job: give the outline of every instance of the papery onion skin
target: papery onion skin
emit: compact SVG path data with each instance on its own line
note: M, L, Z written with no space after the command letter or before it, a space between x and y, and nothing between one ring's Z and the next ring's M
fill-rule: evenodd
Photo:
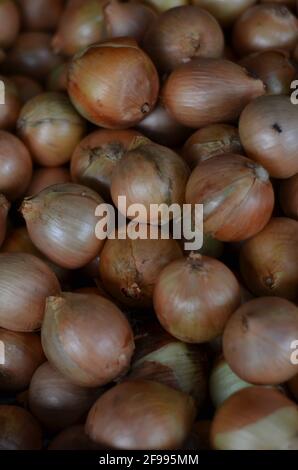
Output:
M5 131L0 131L0 193L3 193L10 201L14 201L24 194L30 182L32 174L32 159L25 145L16 137L12 134Z
M230 397L217 412L213 421L211 429L211 440L214 449L221 450L291 450L297 449L298 411L296 404L278 391L272 388L254 387L249 387L239 391Z
M162 90L162 99L166 108L180 124L193 128L198 128L216 123L233 121L237 119L244 107L253 99L265 93L263 81L250 76L246 70L235 63L222 59L211 59L201 58L193 60L179 67L171 73Z
M40 94L44 91L41 85L38 81L31 78L27 76L21 75L12 75L10 77L16 85L20 99L21 99L22 104L24 104L31 99Z
M109 42L93 45L74 58L70 65L69 74L68 91L73 104L84 117L93 123L104 128L123 129L135 126L154 108L159 90L159 78L154 65L149 57L139 48L134 40L129 38L114 38Z
M59 18L62 13L64 5L64 0L17 0L21 10L22 18L22 22L25 30L31 31L51 31L55 29L58 23Z
M292 219L283 217L273 218L263 230L244 244L240 253L240 267L242 275L248 288L257 296L278 296L293 300L297 299L298 294L297 290L298 276L298 222Z
M199 0L192 0L191 4L192 3L201 7L205 9L211 13L219 22L223 27L229 26L234 23L238 16L249 7L256 3L256 0Z
M182 257L182 251L177 241L171 239L167 240L161 240L142 239L133 240L128 237L124 240L115 238L107 241L101 253L99 266L100 276L104 287L112 296L123 304L131 307L138 308L150 307L152 304L153 290L158 276L161 271L167 264L176 259Z
M90 409L93 404L100 395L100 389L84 388L73 384L47 362L44 362L35 372L32 378L29 389L29 406L32 413L47 430L56 431L60 430L77 423L81 420Z
M103 395L94 405L89 413L85 428L87 435L100 444L114 448L131 450L142 449L176 449L181 446L190 431L196 415L196 411L193 399L185 394L164 385L150 381L140 380L129 380L114 387Z
M7 225L7 216L10 208L10 204L7 200L4 195L0 194L0 246L1 246L5 238Z
M193 172L188 182L186 190L186 202L192 204L203 204L204 216L204 231L220 241L239 241L247 239L262 230L269 220L271 216L274 204L274 192L267 171L259 165L243 156L230 154L216 156L198 165Z
M243 56L253 52L276 49L293 50L297 41L298 35L298 20L285 5L266 4L262 4L253 6L249 8L239 17L234 26L233 33L233 46L238 53Z
M292 378L287 384L288 387L293 397L295 398L296 402L298 402L298 374Z
M52 70L47 80L46 87L47 91L58 92L67 92L68 78L68 70L69 64L70 63L66 62L59 65Z
M32 178L29 187L27 188L26 195L31 196L35 195L47 188L53 185L67 183L71 182L71 178L69 169L61 166L59 167L53 167L37 168L34 170Z
M204 57L217 58L222 56L224 47L224 38L222 30L214 17L210 15L207 11L193 5L189 5L173 8L161 14L157 20L153 23L146 33L143 44L145 49L152 59L160 71L167 72L172 71L180 65L199 57Z
M228 319L240 304L240 287L233 273L222 263L218 260L196 254L192 254L187 258L175 261L168 265L160 274L154 290L154 307L157 317L161 324L168 333L182 341L190 343L202 343L212 340L221 334Z
M195 168L200 163L214 156L227 153L242 154L243 149L240 140L237 128L233 126L225 124L212 124L196 131L185 143L183 149L183 155L190 168Z
M44 313L45 301L47 296L60 294L60 287L58 281L55 275L45 263L36 257L32 255L24 253L0 253L0 327L13 331L26 332L31 332L40 328Z
M134 342L132 330L127 320L118 307L105 298L95 295L89 295L65 293L59 297L49 297L47 302L44 321L42 327L42 343L45 354L50 363L55 367L67 378L73 383L85 387L98 387L118 378L126 373L129 367L134 348ZM75 343L78 347L74 348Z
M110 190L112 178L115 168L136 137L142 135L133 129L123 130L117 130L101 129L91 133L78 144L71 158L71 175L74 182L85 185L96 191L103 196L105 200L111 200Z
M30 237L39 250L53 262L67 269L76 269L84 266L96 257L102 249L105 240L98 239L95 234L95 228L98 221L95 215L95 211L98 205L103 203L102 198L92 190L86 187L72 183L58 184L47 188L37 195L30 198L26 198L22 204L21 211L25 219Z
M284 212L288 217L298 220L298 173L287 180L283 180L280 187L280 197L279 197L282 208Z
M20 27L20 16L19 11L13 0L2 0L0 6L1 27L0 34L0 47L5 49L11 47L14 43L18 35Z
M12 79L0 75L0 80L4 85L5 100L4 104L0 104L0 130L11 130L15 127L22 105L20 97L17 88Z
M81 116L75 110L67 97L61 93L48 92L37 96L25 104L20 114L17 125L18 133L27 146L36 162L42 166L53 167L62 165L69 161L76 146L79 143L85 132L85 123Z
M35 419L29 412L22 408L17 406L1 405L0 408L0 420L1 424L0 431L0 450L41 450L42 446L42 434L41 429L38 423Z
M239 124L239 128L240 138L246 153L249 157L256 161L267 169L271 176L277 178L289 178L298 172L297 145L298 107L292 104L288 96L265 96L259 98L248 105L241 114Z
M1 328L0 331L0 340L3 345L4 343L5 359L5 363L0 365L0 389L2 393L4 391L13 392L25 390L29 385L32 377L36 369L46 360L42 348L40 338L37 334L31 333L19 333L5 330Z
M86 434L85 435L84 425L74 425L60 432L50 443L47 450L57 451L66 450L70 451L87 450L98 450L102 447L90 440Z
M242 379L251 383L263 385L279 384L288 380L298 373L298 365L291 362L291 344L298 338L298 309L295 304L285 299L276 297L261 297L252 300L241 306L228 321L223 336L223 350L225 359L233 371Z

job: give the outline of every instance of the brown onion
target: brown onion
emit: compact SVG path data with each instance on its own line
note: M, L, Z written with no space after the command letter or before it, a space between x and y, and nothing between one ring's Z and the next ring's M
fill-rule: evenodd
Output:
M20 27L20 16L18 8L13 0L2 0L0 4L0 16L1 20L0 39L0 47L5 49L11 47L14 43L18 35Z
M1 246L4 240L6 234L7 218L8 212L10 207L10 203L7 200L4 195L0 194L0 246Z
M199 163L217 155L228 153L242 154L242 147L239 136L238 129L233 126L225 124L212 124L196 131L186 142L183 149L183 155L188 164L193 170Z
M0 131L0 192L4 194L9 200L14 201L24 194L30 182L32 174L32 162L31 157L27 149L19 139L13 135L5 131Z
M26 76L20 75L14 75L10 77L13 81L17 87L19 96L21 100L22 104L24 104L32 98L42 93L43 89L41 85L38 81Z
M45 354L51 364L73 383L85 387L98 387L118 378L127 372L134 349L133 333L128 322L118 307L108 300L98 295L89 295L66 293L58 297L49 297L47 301L44 321L42 327L42 343Z
M84 429L84 425L74 425L60 432L51 442L47 450L59 451L64 450L72 451L87 450L97 450L102 448L99 445L93 442L86 434Z
M220 450L298 450L297 434L298 430L298 406L278 391L272 388L254 387L248 387L237 392L230 397L217 412L213 421L211 429L211 440L214 448Z
M31 31L51 31L55 29L58 23L59 18L62 13L64 5L64 0L17 0L21 10L23 24L26 30Z
M52 44L54 51L70 56L86 47L103 39L104 34L103 21L103 8L104 2L101 0L69 0L60 20L58 29L53 39Z
M204 57L217 58L222 56L224 47L224 37L221 29L215 18L206 11L197 6L190 5L173 8L162 13L156 21L151 26L147 32L144 39L144 47L160 71L168 72L173 70L180 65L199 57Z
M46 264L35 256L25 253L0 253L0 327L10 330L23 332L36 330L40 328L44 314L45 301L47 296L60 294L60 287L58 281L55 275Z
M236 119L249 101L265 93L264 85L261 80L255 78L249 75L245 69L234 63L223 59L210 59L200 58L183 65L171 73L164 87L162 96L165 106L175 119L182 124L189 127L198 128L214 123L232 121Z
M267 170L245 157L232 154L225 154L216 156L203 162L195 168L188 182L186 190L186 202L193 204L203 204L204 216L204 231L223 241L240 241L248 238L259 232L268 222L271 216L274 204L274 194Z
M297 373L287 384L289 389L291 393L297 402L298 402L298 375Z
M57 92L62 92L67 91L68 79L68 70L69 64L68 62L64 62L53 69L50 74L47 80L46 88L48 91Z
M5 391L14 392L26 389L29 385L32 377L36 369L46 360L42 348L40 338L37 334L31 333L19 333L0 329L0 340L4 347L4 365L1 361L0 368L0 390Z
M264 295L285 297L290 300L295 300L298 296L297 286L298 284L298 221L287 218L273 218L263 230L245 243L242 248L240 254L240 262L241 272L247 286L255 295L260 296Z
M60 266L70 269L76 269L84 266L96 256L103 247L104 241L97 238L95 234L96 225L98 220L95 216L95 208L104 202L99 195L89 188L71 183L59 184L47 188L34 197L26 198L22 204L21 211L25 219L30 237L39 250L52 261Z
M134 40L129 38L117 38L107 42L94 45L76 56L71 63L69 73L68 91L73 104L86 119L99 126L106 128L118 129L132 127L142 120L154 107L156 102L159 88L159 79L154 65L146 54L139 48Z
M71 181L71 177L68 168L62 167L53 167L51 168L38 168L34 170L32 178L29 187L27 188L26 195L29 196L35 195L47 188L53 185L65 183L69 183Z
M182 252L177 241L171 239L167 240L159 239L160 240L142 239L133 240L129 238L121 239L116 238L115 240L107 240L100 257L99 269L104 288L116 299L125 305L136 308L142 308L152 306L153 289L158 276L162 269L172 261L182 257Z
M157 317L163 327L173 336L185 342L194 343L200 343L209 341L221 334L228 319L240 304L240 287L233 273L221 261L193 253L186 258L172 262L162 271L158 278L154 291L154 306Z
M1 424L0 431L0 450L40 450L42 446L42 433L38 423L29 412L19 407L16 406L0 405L0 420Z
M267 169L271 176L278 178L287 178L292 176L298 172L297 145L298 107L290 102L289 96L266 96L259 98L248 105L244 110L240 117L239 126L240 138L244 148L248 156L262 165Z
M284 212L287 216L298 220L298 173L289 179L285 180L281 183L280 190L280 201L282 208Z
M99 193L107 200L111 199L110 190L112 177L116 166L130 146L136 136L141 136L136 130L110 130L100 129L90 134L81 141L77 146L73 154L71 161L71 175L74 182L85 185L93 189Z
M29 406L32 413L45 428L52 431L57 431L77 423L84 419L86 414L100 394L100 389L86 388L73 384L47 362L44 362L35 372L30 383L29 394Z
M256 0L196 0L192 0L192 3L201 7L205 9L211 13L219 22L223 26L229 26L234 23L238 16L242 13L249 7L256 3Z
M126 449L130 450L143 449L175 449L182 445L190 431L196 415L196 411L193 400L190 396L166 386L155 382L142 380L129 380L114 387L99 398L90 411L87 420L85 429L88 436L99 444L117 449Z
M0 103L0 130L12 130L15 126L21 110L22 103L16 86L12 79L0 75L0 87L1 92ZM2 87L4 94L4 99L2 102Z
M262 4L250 7L239 17L234 26L233 33L233 44L235 49L239 54L244 55L254 52L274 49L293 50L298 38L298 20L286 6L273 4Z
M21 112L17 124L18 134L28 147L37 163L43 166L53 167L61 165L69 161L72 154L75 148L85 133L85 122L72 106L68 98L63 93L52 93L48 92L39 95L27 102Z
M133 219L133 215L126 214L125 208L119 206L119 197L125 196L127 207L133 204L142 204L146 209L148 215L140 214L138 218L139 222L144 223L149 222L150 209L152 204L167 204L165 205L177 204L182 205L184 201L186 184L189 176L189 170L186 164L181 157L172 150L154 143L148 139L141 137L137 137L131 146L129 151L125 154L116 167L114 173L112 180L111 193L113 201L121 213ZM150 223L155 224L162 222L167 215L165 207L160 214L151 214Z

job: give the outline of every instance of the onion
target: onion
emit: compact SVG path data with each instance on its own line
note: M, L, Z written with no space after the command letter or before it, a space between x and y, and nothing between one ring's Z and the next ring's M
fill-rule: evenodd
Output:
M298 406L274 388L250 387L239 391L230 397L217 412L213 421L211 431L211 440L214 448L220 450L297 450L298 414Z
M64 450L72 451L87 450L98 450L102 448L92 441L88 437L85 433L83 425L74 425L60 432L51 442L47 450L59 451Z
M32 378L29 390L29 405L32 413L45 428L52 431L56 431L77 423L84 419L86 414L100 394L99 389L85 388L73 384L67 379L62 376L60 372L55 369L46 361L35 372Z
M211 13L219 22L223 26L228 26L232 25L237 18L242 13L249 7L256 3L256 0L199 0L192 0L192 3L197 5L205 9Z
M0 6L1 29L0 32L0 47L5 49L11 47L14 43L18 35L20 27L20 16L19 11L13 0L2 0Z
M186 203L204 204L204 231L221 241L240 241L248 238L259 232L268 222L271 216L274 204L274 192L267 171L263 168L245 157L231 154L216 156L203 162L195 168L188 182L186 190Z
M244 244L240 253L240 262L241 272L247 286L255 295L260 296L265 295L272 296L278 296L293 300L298 298L297 286L298 282L298 222L292 219L279 217L281 218L273 218L267 226L259 233Z
M0 420L1 424L0 431L0 450L40 450L42 446L42 433L39 425L32 415L22 408L16 406L0 405Z
M58 30L52 41L52 45L55 52L63 53L65 55L71 56L86 47L103 39L104 32L103 23L103 8L104 2L101 0L68 0L67 5L60 19Z
M0 130L10 130L14 128L16 124L21 108L21 100L17 88L12 79L0 75L0 81L4 86L4 104L1 99L0 110Z
M166 449L175 449L182 445L190 431L196 415L196 411L193 399L185 394L164 385L150 381L140 380L131 380L118 385L102 395L92 408L88 416L85 429L88 436L93 440L104 446L108 446L117 449L126 449L130 450L143 449L149 450Z
M153 290L158 276L162 269L173 260L182 257L182 252L177 241L171 239L167 240L163 239L154 240L149 239L139 239L133 240L129 238L121 239L117 237L115 240L111 239L107 240L103 250L100 256L100 277L106 290L116 299L125 305L136 308L150 307L152 304Z
M242 154L242 147L237 128L224 124L213 124L196 131L186 142L183 151L183 155L188 164L193 170L199 163L217 155L228 153Z
M4 195L0 194L0 246L1 246L4 240L6 232L7 218L8 212L10 207L10 203L7 200Z
M249 75L245 69L234 63L223 59L210 59L200 58L183 65L171 73L164 87L162 95L165 106L175 119L180 123L186 126L196 128L219 122L225 122L235 120L249 101L265 93L264 85L261 81Z
M33 79L42 80L46 79L51 70L62 62L60 57L53 53L50 43L51 41L51 35L46 33L32 32L27 32L19 35L12 48L9 53L7 63L10 71L14 74L18 74L27 75Z
M246 107L241 115L239 125L240 138L244 148L248 156L262 165L267 169L271 176L278 178L287 178L292 176L298 172L297 145L298 107L292 104L288 96L266 96L259 98L251 103Z
M116 166L130 146L135 137L140 135L136 130L110 130L100 129L90 134L81 141L77 146L73 154L71 161L71 174L73 181L87 186L93 189L99 193L107 200L111 199L110 190L112 177Z
M240 288L237 280L232 272L222 263L218 260L196 254L191 254L186 258L172 262L162 271L158 278L154 291L154 306L157 317L164 329L172 335L182 341L192 343L200 343L209 341L221 334L228 319L240 304Z
M0 390L5 391L14 392L26 389L29 385L32 377L39 365L43 363L45 359L41 345L40 337L38 335L31 333L18 333L0 329L0 338L1 344L4 344L5 362L0 364Z
M135 139L129 150L123 157L118 164L115 170L112 180L111 193L113 201L121 213L129 218L136 217L126 213L125 209L119 205L119 197L125 196L127 207L133 204L142 204L146 208L147 214L139 214L138 221L142 223L147 223L158 224L159 222L168 221L165 217L168 217L167 208L164 207L160 214L151 214L150 221L149 218L152 204L165 204L168 206L172 204L177 204L182 205L184 201L186 184L189 176L189 170L185 162L173 151L167 148L154 143L143 137Z
M30 238L40 251L52 261L60 266L70 269L76 269L84 266L98 255L104 244L104 240L99 240L95 234L96 223L95 210L103 201L99 195L89 188L71 183L50 186L34 197L24 199L21 210L26 222Z
M298 402L298 374L294 376L287 384L290 391L294 398L295 398L296 402Z
M21 9L23 24L26 30L31 31L51 31L55 29L58 23L59 18L62 13L64 5L64 0L17 0L18 3Z
M74 58L70 66L68 89L69 95L75 106L84 117L93 123L102 127L116 129L132 127L142 120L154 107L156 102L159 88L159 79L155 68L149 57L139 48L133 39L117 38L109 42L93 45Z
M68 70L69 64L68 62L64 62L53 69L50 74L48 78L46 87L48 91L57 92L62 92L67 91L68 79Z
M92 294L97 295L110 299L110 298L100 286L96 287L86 287L77 289L73 292L80 294Z
M17 87L19 96L21 100L22 104L24 104L32 98L42 93L43 92L43 88L42 87L38 81L26 76L20 75L14 75L10 77L13 81Z
M109 0L104 6L104 22L106 33L108 38L119 37L130 37L139 42L142 40L146 31L150 25L157 17L156 12L150 7L141 3L123 3L118 0Z
M48 92L37 96L26 103L22 110L17 123L18 133L28 147L37 163L44 166L51 167L62 165L70 160L72 154L75 148L85 133L85 122L72 106L68 98L64 95L60 93L52 93Z
M224 37L221 29L215 18L206 11L194 5L187 5L173 8L161 14L157 20L153 22L146 34L144 40L144 47L158 68L160 70L165 72L172 71L180 65L199 57L204 57L217 58L222 56L224 47Z
M280 201L282 208L284 212L287 216L298 220L298 173L289 179L285 180L281 183L280 190Z
M251 6L239 17L234 26L233 33L233 45L237 52L243 55L253 52L276 49L282 49L291 51L294 47L298 38L298 20L285 5L266 4Z
M53 185L65 183L69 183L71 179L70 174L68 168L60 167L55 167L51 168L37 168L34 172L29 187L27 188L26 195L29 196L35 195L47 188Z
M108 300L100 296L69 293L65 293L58 297L51 297L47 299L45 316L42 328L42 343L44 351L49 362L74 384L86 387L98 387L118 378L127 372L134 349L133 333L128 322L118 307Z
M14 201L24 194L30 182L32 174L32 161L29 152L22 142L15 136L5 131L0 131L0 192L4 194L9 200Z
M0 253L0 327L10 330L23 332L36 330L40 328L43 317L46 297L52 295L57 295L60 291L60 287L57 279L55 275L44 262L32 255L25 253Z

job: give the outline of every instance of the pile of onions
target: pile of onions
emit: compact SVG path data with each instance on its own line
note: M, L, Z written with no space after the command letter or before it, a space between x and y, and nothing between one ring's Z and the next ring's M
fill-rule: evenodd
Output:
M234 63L223 59L212 59L200 58L191 61L179 67L171 73L163 89L162 98L165 106L168 110L178 122L188 127L197 128L205 126L213 123L233 121L238 117L245 106L253 99L265 93L264 85L262 81L249 75L245 69Z
M104 34L103 15L103 6L104 2L101 0L69 0L60 19L59 26L52 42L52 46L55 52L70 56L90 45L98 42L103 39Z
M170 149L156 144L145 138L140 137L135 139L129 150L116 166L112 180L111 193L113 201L121 213L129 218L133 218L137 215L125 212L125 208L119 206L119 197L125 196L127 207L133 204L142 204L146 209L148 215L140 214L138 218L139 223L148 223L152 204L163 204L167 205L176 204L182 205L184 201L186 184L189 176L189 170L186 164L180 156ZM153 214L150 218L150 223L157 224L164 221L165 212L163 209L160 214Z
M16 86L12 79L0 75L1 87L2 91L2 82L4 86L5 102L0 104L0 130L10 130L14 128L16 124L21 108L22 103Z
M37 334L31 333L19 333L0 329L0 343L5 345L5 363L0 365L0 390L12 392L21 391L27 388L35 371L45 360L41 344L40 338Z
M134 450L143 449L151 450L164 449L177 449L182 445L190 432L196 416L196 410L193 399L188 395L161 384L150 381L140 380L129 380L114 387L99 398L89 413L86 424L86 433L93 440L104 446L120 449Z
M192 0L192 4L193 3L205 9L211 13L219 22L224 27L232 25L237 18L249 7L256 3L256 0L227 0L229 1L221 0Z
M49 445L48 450L57 451L66 450L70 451L89 450L97 450L102 448L99 445L95 443L85 434L84 425L74 425L62 431L53 439Z
M0 420L1 424L0 431L0 450L40 450L42 446L42 433L38 423L29 412L19 407L16 406L0 405Z
M2 0L0 4L0 16L1 20L0 39L0 47L5 49L11 47L14 43L18 35L20 27L20 16L18 8L13 0Z
M280 190L280 201L282 208L284 212L287 216L298 220L298 172L297 174L286 180L281 183Z
M217 58L223 56L224 44L224 37L221 29L215 18L206 11L195 5L187 5L168 10L161 14L148 30L144 39L144 47L160 71L167 72L172 71L180 65L199 57L204 57Z
M254 160L265 167L273 178L288 178L298 173L297 144L298 107L292 104L288 96L264 96L255 100L246 107L240 117L239 126L240 139L247 155Z
M0 193L3 193L10 201L14 201L24 194L30 182L32 174L32 162L31 157L27 149L21 141L12 134L0 130Z
M103 247L104 241L97 238L95 234L95 228L98 221L95 215L95 211L98 205L103 203L101 197L94 191L86 187L72 183L58 184L47 188L37 195L30 198L26 198L22 204L21 211L25 219L30 237L39 250L52 261L60 266L70 269L76 269L84 266L96 257Z
M250 383L267 385L274 384L279 384L288 380L298 373L298 365L291 362L291 344L298 339L298 309L296 305L283 298L275 297L261 297L252 300L241 306L230 318L226 326L223 337L223 350L225 359L233 371L242 379Z
M86 388L73 384L47 362L44 362L35 372L32 378L29 389L29 406L32 413L45 428L52 431L60 430L77 423L82 420L100 394L100 389Z
M240 256L240 264L241 272L247 286L255 295L260 296L265 295L272 296L278 296L293 300L298 298L297 286L298 284L298 221L288 218L281 218L273 218L263 230L245 243L241 249Z
M153 109L157 99L159 88L159 78L154 65L148 56L139 48L134 40L129 38L117 38L107 42L94 45L76 56L70 64L68 90L71 99L75 106L84 117L96 125L106 128L128 128L137 124Z
M212 124L196 131L186 142L183 149L183 155L188 164L192 169L202 162L217 155L228 153L241 154L242 152L242 147L239 136L238 129L233 126L225 124Z
M43 166L53 167L61 165L69 161L75 148L85 133L85 123L83 119L76 111L71 104L68 98L63 93L52 93L48 92L37 96L26 103L21 112L17 123L17 127L19 135L28 147L37 163Z
M239 54L244 55L254 52L274 49L293 50L296 44L298 36L298 21L296 17L285 5L265 4L251 6L241 15L234 25L233 34L233 45L235 49Z
M98 387L118 378L127 372L134 349L133 333L128 322L118 307L108 300L100 296L69 293L65 293L58 297L49 297L47 301L44 321L42 327L42 343L45 354L50 363L74 384L85 387ZM79 347L74 347L75 343Z
M46 84L46 88L48 91L57 92L62 92L67 91L68 77L68 70L69 64L68 62L64 62L56 67L52 70L49 76Z
M22 75L14 75L10 77L16 85L21 102L24 104L32 98L42 93L43 89L41 85L38 81L26 76Z
M171 239L160 239L156 240L146 239L139 239L133 240L128 237L125 239L118 239L118 236L115 240L111 239L107 240L100 256L100 277L103 283L104 288L116 299L125 305L136 308L150 307L152 304L153 290L158 276L163 268L168 265L172 261L182 257L182 252L178 242Z
M71 182L71 177L68 168L60 167L54 167L50 168L46 167L44 168L37 168L34 170L32 178L28 188L27 187L26 195L31 196L35 195L47 188L53 185L67 183Z
M64 5L64 0L17 0L21 10L22 18L23 25L26 30L31 31L51 31L55 29L58 23L59 18L62 13Z
M58 281L55 275L45 263L36 257L32 255L24 253L0 253L0 327L13 331L28 332L39 329L43 320L46 297L59 294L60 288Z
M100 129L90 134L79 143L74 152L71 161L71 175L74 182L85 185L93 189L103 196L104 200L110 200L111 196L110 193L111 181L115 168L132 143L135 137L140 135L136 130L110 130Z
M4 195L0 194L0 246L1 246L5 238L6 233L7 219L8 212L10 207L10 203L7 200Z
M290 380L287 384L290 391L293 396L298 403L298 374Z
M216 156L203 162L195 168L188 182L186 190L186 202L193 204L204 204L204 231L211 234L217 239L224 241L240 241L248 238L259 232L268 222L271 216L274 204L274 192L267 171L259 165L245 157L232 154L225 154Z
M278 391L272 388L254 387L249 387L239 391L230 397L217 412L213 421L211 429L211 439L213 447L218 450L298 450L297 434L298 430L298 409L296 404Z
M240 304L240 287L234 274L222 263L218 260L196 254L191 254L186 258L172 262L162 271L158 278L154 291L154 308L159 321L166 331L182 341L190 343L202 343L212 340L221 334L228 319Z

